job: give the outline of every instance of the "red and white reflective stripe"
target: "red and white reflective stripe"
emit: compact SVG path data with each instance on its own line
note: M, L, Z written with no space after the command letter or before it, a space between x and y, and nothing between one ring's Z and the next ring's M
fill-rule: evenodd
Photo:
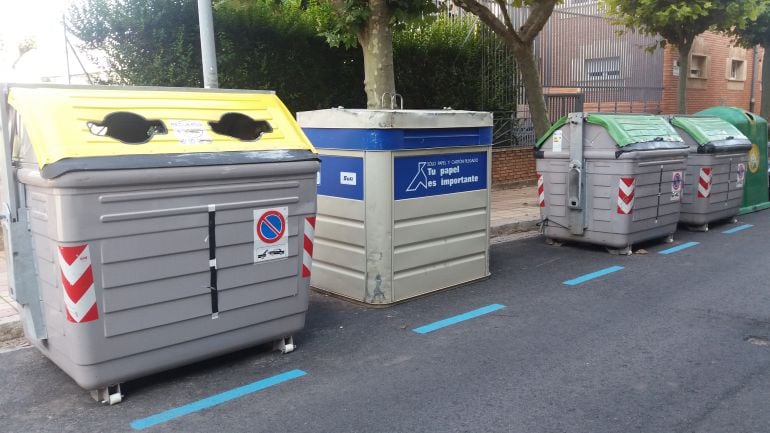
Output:
M619 214L628 215L633 212L635 184L635 178L631 177L621 177L619 180L617 207L617 213Z
M539 207L545 207L544 181L542 174L538 173L537 174L537 187L539 199Z
M308 278L311 276L311 272L313 248L316 217L305 217L304 228L303 251L302 274L302 278Z
M712 169L709 167L702 167L700 171L697 196L699 198L707 198L710 196L712 184Z
M59 246L59 263L64 296L65 309L67 320L73 323L83 323L99 319L95 293L93 272L90 255L89 246L85 244L76 246Z

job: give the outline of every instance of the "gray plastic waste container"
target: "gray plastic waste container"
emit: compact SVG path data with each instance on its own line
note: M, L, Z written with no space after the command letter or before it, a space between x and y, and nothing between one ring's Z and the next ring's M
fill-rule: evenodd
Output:
M535 153L537 170L539 202L544 233L549 242L556 240L586 242L605 246L613 253L630 254L635 243L662 237L672 240L678 223L681 203L681 179L685 171L688 148L669 123L661 117L650 115L573 113L559 120L536 144Z
M492 135L492 117L490 113L456 111L382 110L333 109L299 113L298 122L320 153L322 161L318 187L318 222L311 284L315 288L368 304L390 304L420 295L487 277L489 273L489 214L490 158Z
M98 399L112 404L121 401L120 382L272 340L279 342L283 351L292 350L291 335L304 327L308 298L309 274L303 274L303 244L315 217L317 155L282 103L270 92L74 87L13 87L3 89L1 103L10 142L4 144L4 202L10 211L3 219L12 293L22 307L24 331L37 348Z
M670 121L690 149L686 175L684 179L684 191L680 221L695 230L707 231L709 223L720 220L736 218L740 210L747 170L748 151L752 148L751 141L731 124L717 117L687 116L673 116Z

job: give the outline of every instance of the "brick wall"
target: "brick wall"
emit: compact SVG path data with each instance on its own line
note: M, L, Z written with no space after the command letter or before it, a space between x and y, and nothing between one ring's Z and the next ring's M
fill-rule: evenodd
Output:
M732 46L728 37L708 32L700 36L696 42L691 53L707 56L708 60L707 66L708 78L704 79L696 78L689 78L686 92L687 106L688 113L694 113L713 106L720 105L734 106L749 109L751 93L751 81L753 76L753 53L751 49L743 50ZM678 59L678 50L669 46L664 53L662 110L664 114L677 113L677 100L678 76L674 76L673 71L674 62ZM726 77L729 66L728 59L739 58L744 59L746 69L745 80L731 80ZM759 59L754 95L755 99L755 111L759 110L760 103L762 55L763 51L760 49L757 54Z
M749 109L751 93L751 79L756 76L755 93L755 111L759 111L761 87L762 48L758 51L759 67L755 76L753 69L753 53L751 49L745 50L737 49L730 44L729 38L708 32L699 38L691 52L708 56L708 79L689 79L687 91L688 112L692 113L717 105L728 105ZM493 150L492 163L492 180L494 188L531 184L535 179L535 164L531 147L525 148L502 148ZM664 89L660 108L663 114L677 113L677 95L678 77L673 75L672 69L678 54L676 49L669 47L664 51L663 72L663 85ZM745 80L729 80L727 76L730 58L739 58L745 61ZM654 112L656 107L648 107L646 111L642 102L633 104L626 102L618 104L618 112L639 112L643 111ZM598 111L598 107L587 103L583 108L587 111ZM614 104L603 104L600 111L614 110Z
M535 160L533 156L533 151L531 147L523 148L505 148L493 149L492 156L492 186L497 188L523 185L530 184L535 181Z

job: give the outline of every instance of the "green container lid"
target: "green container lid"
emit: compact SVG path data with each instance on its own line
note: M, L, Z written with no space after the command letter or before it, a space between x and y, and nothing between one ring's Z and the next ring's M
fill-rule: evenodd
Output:
M653 115L629 114L612 114L599 113L586 116L586 123L603 126L615 142L621 148L632 144L650 142L683 142L682 138L678 135L672 126L663 118ZM534 147L539 148L555 131L567 123L567 116L558 120L538 141Z
M671 123L685 131L701 146L718 142L725 142L731 140L740 140L750 144L747 137L739 130L728 122L717 117L681 116L672 117Z

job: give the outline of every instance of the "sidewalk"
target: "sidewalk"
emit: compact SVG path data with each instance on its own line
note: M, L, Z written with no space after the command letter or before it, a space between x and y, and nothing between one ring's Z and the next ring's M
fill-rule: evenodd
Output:
M10 297L8 289L8 279L6 269L6 262L5 251L0 251L0 350L3 346L3 343L12 340L17 339L22 337L22 331L18 313L18 305Z
M490 234L493 238L520 232L535 230L539 217L539 209L536 203L536 186L512 189L493 190L491 194L491 227ZM22 331L18 313L18 306L10 297L8 290L8 281L6 267L5 251L0 251L0 350L4 345L12 345L11 341L22 337Z
M536 230L540 217L540 210L537 203L537 186L527 186L513 189L492 190L491 203L491 237L493 238L518 232Z

